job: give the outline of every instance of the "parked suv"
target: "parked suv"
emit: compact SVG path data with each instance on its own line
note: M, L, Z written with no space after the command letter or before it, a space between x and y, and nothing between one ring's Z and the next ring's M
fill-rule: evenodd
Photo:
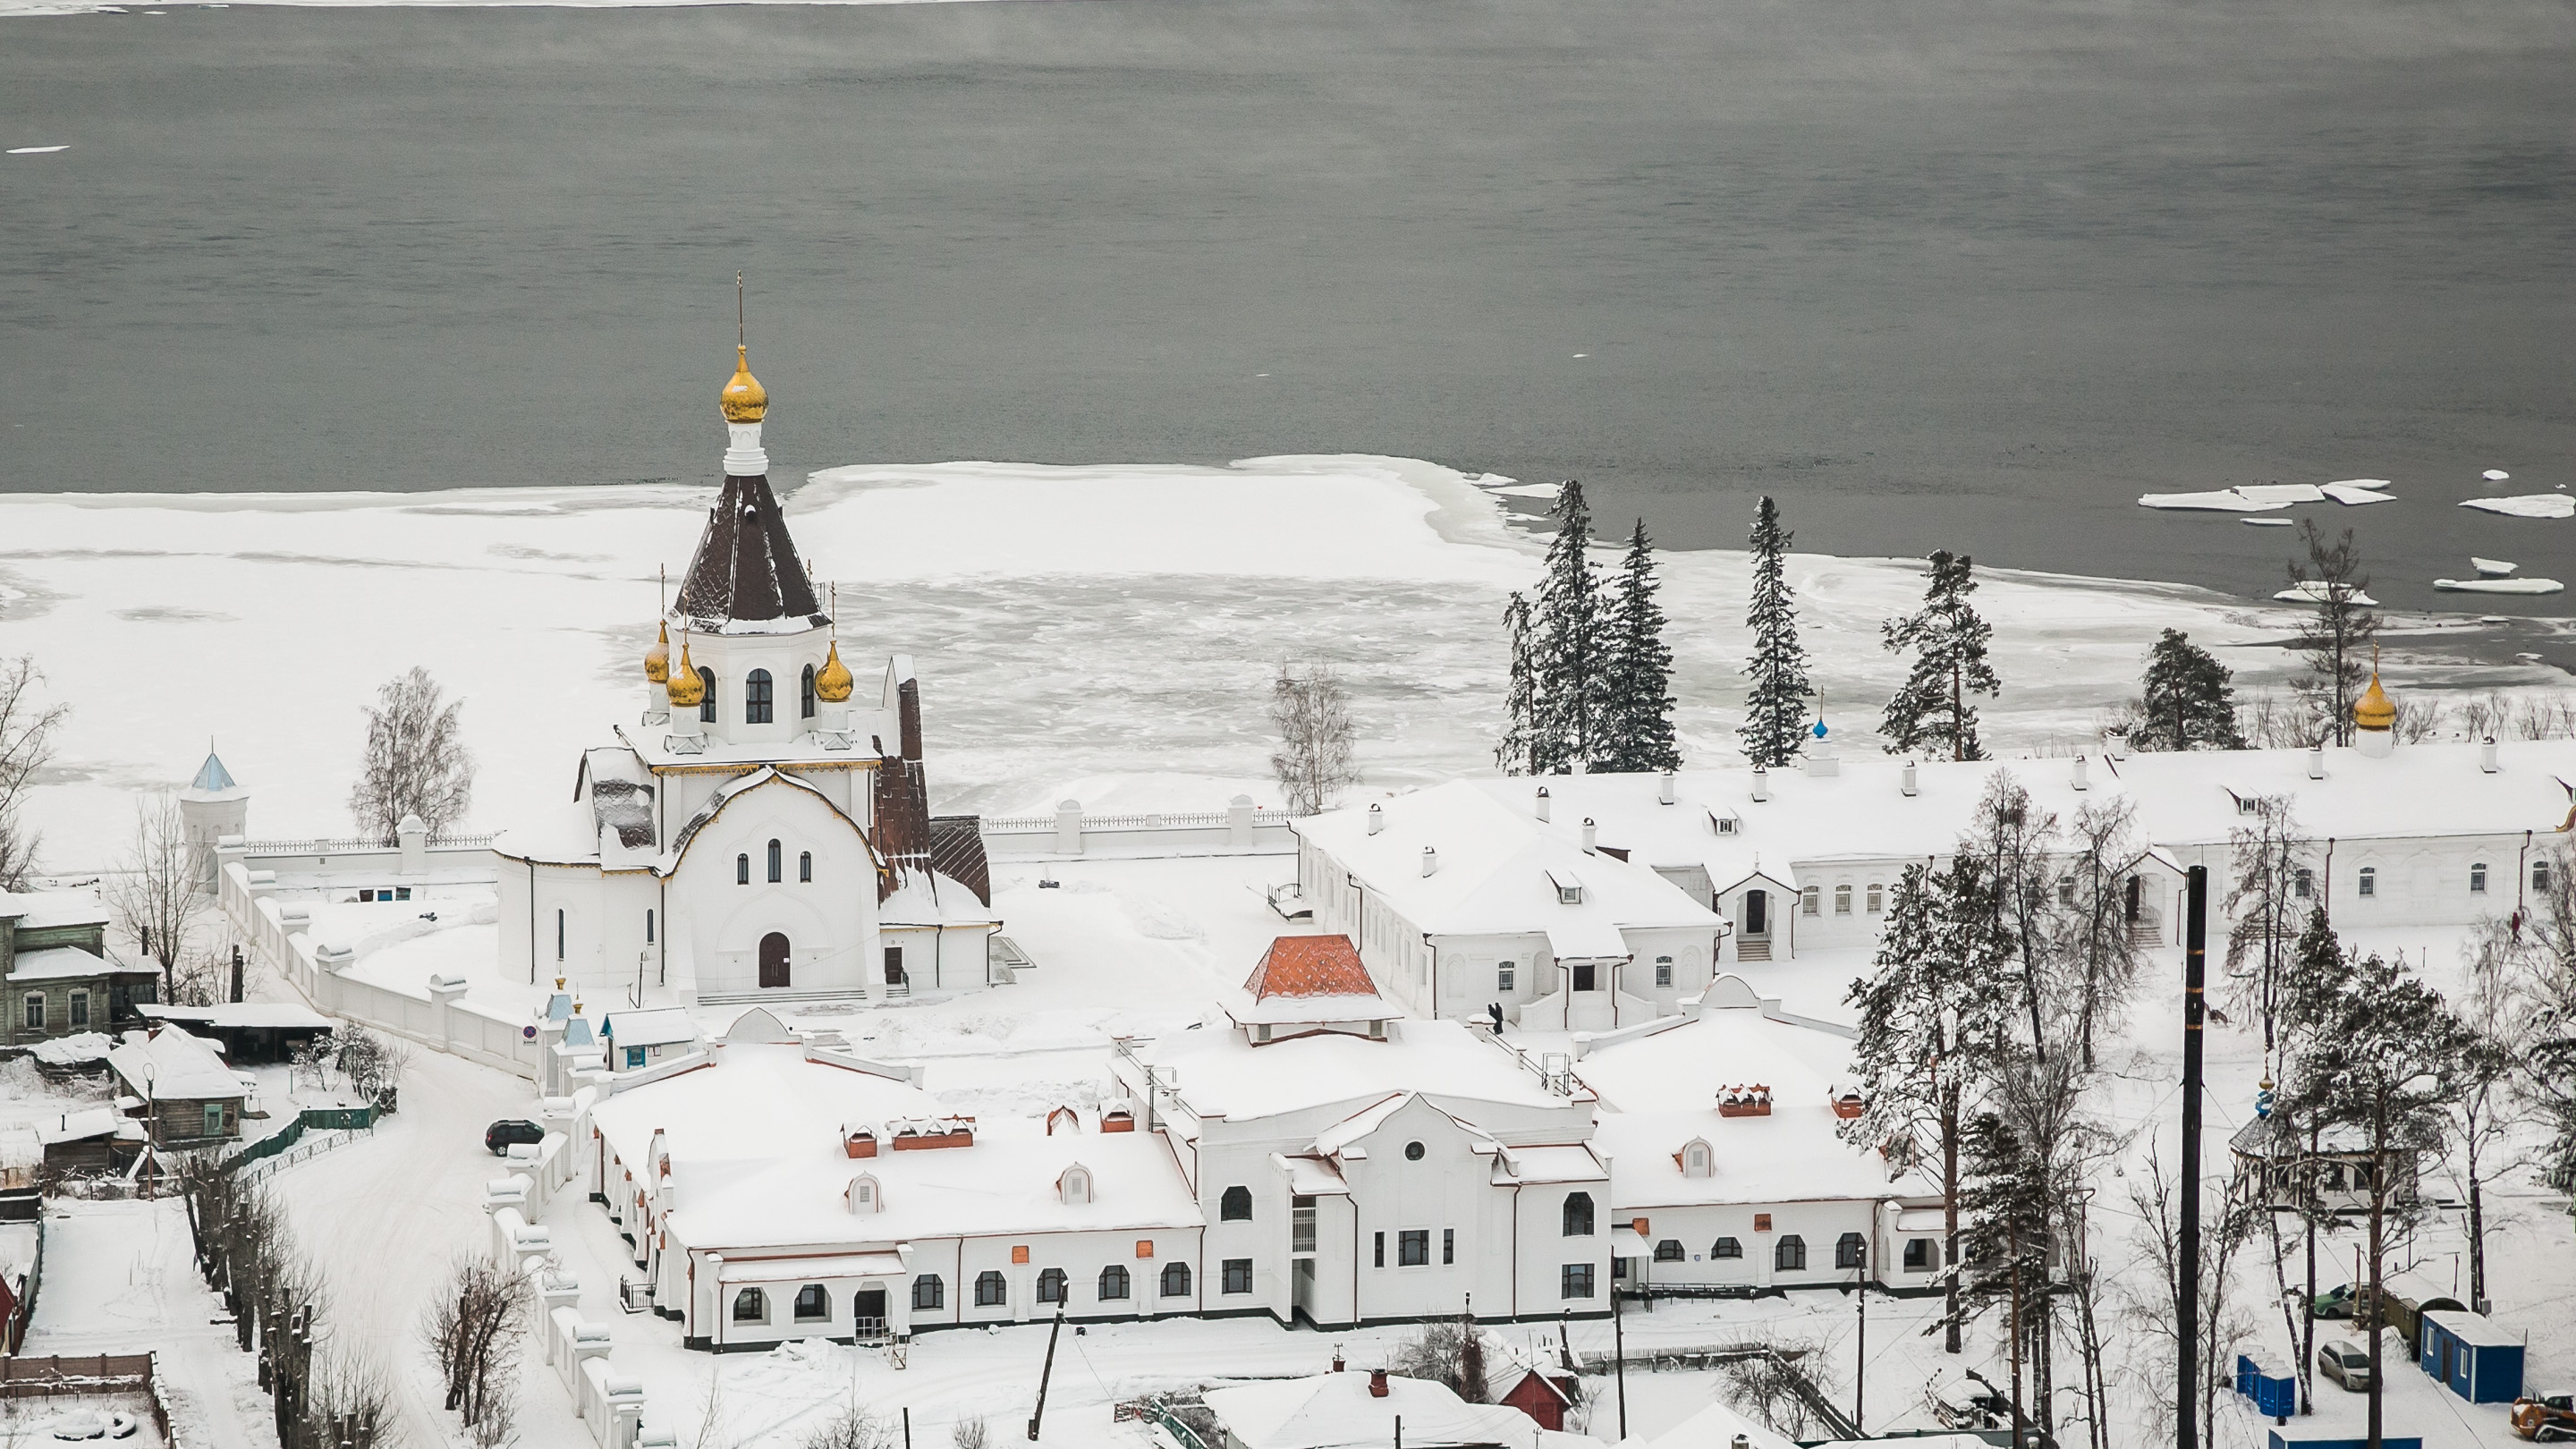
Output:
M2515 1400L2510 1413L2510 1423L2523 1438L2546 1442L2576 1440L2576 1391L2563 1390Z
M485 1139L487 1150L496 1156L505 1155L512 1145L541 1143L546 1133L536 1122L520 1119L506 1119L493 1122L487 1129Z
M2365 1349L2347 1340L2330 1340L2318 1346L2317 1367L2325 1376L2333 1379L2350 1392L2367 1392L2371 1380L2369 1355Z

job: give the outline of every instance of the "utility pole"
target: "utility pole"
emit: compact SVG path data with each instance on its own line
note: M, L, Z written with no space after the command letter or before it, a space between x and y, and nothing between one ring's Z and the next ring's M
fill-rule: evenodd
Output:
M1052 1364L1064 1317L1064 1311L1061 1305L1052 1326L1035 1409L1028 1423L1027 1436L1032 1443L1038 1440L1048 1386L1051 1379Z
M1612 1290L1614 1333L1614 1369L1619 1415L1620 1438L1624 1440L1628 1436L1625 1394L1623 1317L1618 1283L1614 1277L1611 1286Z
M2176 1425L2178 1449L2193 1449L2197 1442L2196 1375L2199 1342L2200 1220L2204 994L2208 873L2206 865L2192 865L2187 874L2179 1279L2177 1288L2178 1358Z
M1855 1290L1857 1325L1855 1369L1855 1398L1853 1424L1856 1437L1864 1432L1866 1352L1866 1296L1871 1248L1865 1246L1863 1263Z

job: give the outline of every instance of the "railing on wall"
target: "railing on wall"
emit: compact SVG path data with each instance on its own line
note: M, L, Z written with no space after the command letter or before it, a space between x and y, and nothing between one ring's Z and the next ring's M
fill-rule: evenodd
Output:
M1095 854L1124 857L1294 854L1295 838L1289 827L1292 817L1284 810L1255 807L1247 797L1238 797L1226 810L1101 813L1083 811L1078 802L1067 801L1054 814L982 817L978 825L989 858L1060 859Z

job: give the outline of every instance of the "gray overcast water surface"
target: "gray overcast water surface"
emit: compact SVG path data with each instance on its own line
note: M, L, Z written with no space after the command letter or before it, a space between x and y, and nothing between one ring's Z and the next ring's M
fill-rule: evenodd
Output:
M1209 462L1281 452L1384 452L1535 479L1584 477L1613 528L1640 513L1667 546L1740 546L1756 493L1780 495L1802 549L1876 555L1963 547L1990 564L2195 582L2258 595L2277 587L2290 532L2135 508L2138 492L2367 476L2394 479L2401 503L2318 513L2359 530L2386 602L2427 606L2472 552L2571 577L2576 527L2458 510L2497 466L2524 492L2576 484L2576 9L2557 3L1598 0L1004 0L998 4L637 9L216 9L0 20L0 147L70 144L62 154L0 157L0 489L318 489L713 479L737 267L750 273L754 365L774 396L774 472L869 461Z

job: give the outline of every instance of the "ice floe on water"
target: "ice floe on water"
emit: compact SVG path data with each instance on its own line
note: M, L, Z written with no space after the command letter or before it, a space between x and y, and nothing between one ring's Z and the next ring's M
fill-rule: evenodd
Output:
M2551 595L2563 591L2563 583L2556 580L2536 578L2508 578L2481 577L2466 580L2435 579L2432 586L2438 591L2528 596Z
M898 650L918 660L938 807L999 813L1043 812L1068 795L1123 810L1219 808L1237 790L1273 801L1265 700L1280 659L1321 654L1349 681L1368 786L1388 789L1490 768L1507 667L1501 617L1508 592L1536 584L1543 539L1507 522L1495 492L1525 486L1392 458L1267 458L1224 467L946 465L825 469L785 499L790 527L821 581L837 582L843 655L862 670ZM0 495L0 656L35 653L54 695L74 706L56 766L30 802L51 869L97 868L125 849L135 792L185 782L211 735L251 797L254 833L339 834L363 742L361 706L386 677L422 664L458 697L479 772L468 829L492 829L563 791L576 751L636 717L658 600L657 570L683 571L714 490L706 485L315 495ZM1988 738L2005 753L2088 738L2104 705L2134 694L2145 651L2165 626L2219 649L2244 688L2277 687L2295 664L2277 642L2296 614L2181 586L1979 570L2005 694L1981 707ZM1880 622L1919 603L1920 561L1797 555L1789 563L1827 719L1860 750L1903 668L1879 643ZM1693 759L1735 759L1749 565L1741 551L1664 554L1680 737Z
M2576 495L2550 493L2461 500L2459 506L2508 516L2537 519L2558 519L2576 516Z
M2381 490L2389 486L2387 480L2361 479L2325 484L2245 484L2224 489L2195 492L2144 494L2138 500L2140 506L2162 510L2243 513L2278 512L2297 504L2331 501L2351 506L2393 501Z
M28 155L57 153L70 149L67 144L29 146L11 148L5 153L11 155Z
M2292 520L2272 517L2248 517L2239 518L2239 523L2250 526L2275 527L2293 527Z
M2323 604L2333 597L2333 586L2319 580L2301 580L2271 596L2276 600L2304 604ZM2365 592L2356 591L2346 596L2349 602L2366 607L2375 607L2380 602Z

